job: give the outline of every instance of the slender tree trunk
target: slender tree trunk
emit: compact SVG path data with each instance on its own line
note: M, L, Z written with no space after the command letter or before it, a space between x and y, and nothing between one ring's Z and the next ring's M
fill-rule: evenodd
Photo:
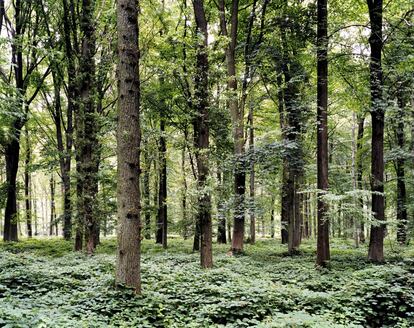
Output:
M168 230L167 211L167 161L166 155L167 150L166 145L164 108L161 112L160 124L160 128L159 151L160 158L159 169L159 183L158 210L157 226L156 239L156 243L162 244L164 248L167 248L167 232Z
M225 173L221 172L220 168L218 168L217 176L218 188L217 213L218 211L218 225L217 242L223 244L227 243L226 232L226 211L224 207L224 203L225 191L224 192L225 184Z
M287 161L284 157L282 164L282 177L281 200L281 240L282 244L288 244L288 212L287 214L288 206L288 200L287 196L288 192L288 181L287 183L288 176ZM278 74L277 78L278 92L278 106L280 126L282 133L282 139L286 141L286 130L285 114L284 91L282 78L282 74Z
M357 187L360 191L363 189L362 180L363 173L362 148L362 141L364 134L364 129L365 115L361 114L358 118L357 144L357 152L356 156L357 164L356 172L357 178ZM365 232L364 223L362 220L359 227L359 243L365 243ZM364 208L363 197L360 197L358 200L360 206L361 212L364 212Z
M327 215L327 204L321 197L324 192L328 190L328 126L327 121L328 99L328 62L327 58L328 42L327 30L328 24L327 0L318 0L317 5L318 18L317 21L317 184L318 190L323 191L318 193L318 202L317 206L318 210L317 235L317 255L316 264L319 266L327 266L330 260L329 229L329 223Z
M25 195L25 200L26 220L27 234L30 239L32 236L32 215L31 210L30 187L30 180L31 182L30 176L29 165L30 167L31 156L30 143L28 131L26 125L25 132L26 145L25 154L25 169L24 173Z
M256 238L256 222L255 211L256 213L255 206L255 174L254 141L254 121L253 104L250 105L249 112L249 120L250 124L249 131L249 140L250 162L250 220L250 243L254 245Z
M186 146L184 146L181 153L181 167L183 187L181 198L182 217L182 221L183 237L185 241L188 237L188 222L187 203L187 198L188 186L187 182L186 165L186 157L185 159L186 153Z
M372 225L371 228L368 257L372 262L383 262L384 258L383 249L383 244L385 233L385 223L384 225L385 215L383 174L384 176L384 159L383 155L384 133L384 112L382 94L383 79L382 74L381 60L382 44L382 0L367 0L369 11L371 30L371 34L369 41L371 50L370 63L371 106L372 128L372 134L371 171L372 205L372 211L376 220L380 221L379 225Z
M56 235L58 235L58 232L56 218L55 198L55 183L54 179L53 172L51 173L50 182L50 198L51 196L50 205L51 209L50 216L50 226L49 235L52 236L53 234L53 228L55 225L56 229Z
M148 152L148 148L145 154L144 159L145 167L143 183L144 192L145 208L144 212L145 214L145 218L144 223L145 221L144 235L145 239L151 239L151 217L150 190L150 175L151 161Z
M80 162L78 152L78 148L76 145L77 150L76 159L76 171L77 175L76 184L76 192L77 212L76 219L75 234L75 238L74 251L81 251L83 247L84 231L85 223L84 225L83 203L84 199L83 196L83 192L82 181L80 177L81 175ZM79 123L77 118L76 121L77 139L80 139L81 132L78 130L82 130L78 127Z
M118 127L117 131L118 167L118 189L117 193L119 226L116 277L117 282L122 283L135 288L136 293L141 293L140 264L141 229L140 220L140 196L139 185L140 163L139 159L140 153L140 121L139 117L140 95L138 32L138 10L139 2L135 0L118 0L117 7L118 53L119 57L118 72L119 97L118 102Z
M233 234L231 250L236 254L243 251L245 224L245 189L246 175L244 161L244 108L239 108L237 93L236 62L235 53L237 41L239 1L233 0L232 3L230 23L231 23L230 34L227 31L227 25L225 15L225 5L224 0L219 1L221 31L223 36L229 36L230 41L226 51L227 72L228 78L227 87L230 94L228 101L228 105L232 121L233 128L234 150L235 161L234 174L234 198L235 200Z
M63 7L64 13L63 18L65 49L65 53L67 61L68 89L67 87L67 113L66 144L66 148L64 151L62 132L60 126L60 118L59 121L59 128L56 124L56 129L59 152L60 152L60 167L63 186L63 207L64 211L63 216L63 235L65 240L70 240L72 235L72 213L71 190L71 178L70 176L72 155L71 154L73 142L73 112L78 112L78 107L76 101L79 97L77 83L77 75L74 52L77 48L77 39L74 27L71 25L71 12L67 0L63 0ZM54 105L56 105L56 109L60 111L60 101ZM75 46L72 45L72 36L74 40ZM54 81L55 89L56 87L56 81ZM56 111L58 117L61 115Z
M407 243L407 225L408 221L407 214L406 202L407 198L406 192L405 177L405 160L403 156L399 156L396 161L397 185L397 220L398 224L397 229L397 239L399 243L403 245ZM403 152L405 147L404 124L404 117L405 119L404 110L404 102L400 90L398 97L398 111L396 132L397 144L400 151Z

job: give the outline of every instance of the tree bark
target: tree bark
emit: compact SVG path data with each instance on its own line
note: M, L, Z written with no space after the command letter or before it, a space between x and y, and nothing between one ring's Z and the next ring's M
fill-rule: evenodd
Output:
M98 180L97 176L99 163L99 146L97 138L96 106L95 101L96 92L94 55L96 50L96 46L94 20L93 16L95 4L95 0L82 0L82 10L80 22L80 29L82 33L82 42L80 66L80 78L81 76L80 88L81 102L79 112L80 119L83 122L77 127L83 129L82 138L79 142L81 179L82 187L82 207L83 221L85 225L85 246L87 254L93 254L96 247L96 237L98 221L96 207L96 197L98 190Z
M30 165L31 157L30 143L28 131L26 125L25 132L26 145L25 154L25 164L24 177L24 181L25 189L24 187L25 195L25 199L26 221L27 235L30 239L32 236L32 221L30 189L30 184L31 178L29 169Z
M58 226L56 220L56 216L55 197L55 183L53 175L53 171L51 174L50 181L50 197L51 195L50 205L51 209L50 214L50 220L49 235L52 236L53 234L53 227L55 227L55 232L57 236L58 234Z
M383 244L385 233L385 221L384 190L384 159L383 155L384 133L384 113L382 92L383 82L381 62L382 42L382 0L367 0L369 11L371 30L371 35L369 41L371 50L370 63L371 110L372 124L372 140L371 144L372 148L371 157L371 179L372 201L372 209L375 219L379 221L379 225L371 225L368 259L374 262L384 262Z
M158 213L157 222L156 243L163 245L163 248L167 248L167 232L168 230L167 211L167 160L166 155L167 149L165 133L165 117L164 108L161 109L160 126L159 153L160 158L159 169L159 186L158 190L159 194L158 199Z
M230 41L226 49L227 75L227 88L230 94L228 101L228 105L232 121L233 130L235 166L234 167L234 219L232 243L231 249L234 254L243 252L245 224L245 189L246 175L244 161L244 108L239 107L237 92L236 63L235 52L237 43L238 21L239 0L233 0L232 3L230 23L231 23L230 34L228 34L225 13L225 5L224 0L220 0L219 3L221 32L223 36L229 36Z
M405 182L405 160L404 155L399 155L396 161L397 187L397 241L402 245L407 244L407 226L408 222L406 205L407 199L406 187ZM397 121L396 132L397 144L400 151L403 152L405 147L405 141L404 130L405 126L404 121L405 116L404 113L404 100L402 96L402 91L398 91L398 108Z
M226 232L226 212L224 204L225 190L224 192L225 184L225 179L224 181L225 175L220 170L220 168L218 168L217 176L218 190L217 209L218 223L217 242L221 244L225 244L227 243Z
M72 47L72 35L75 43L77 39L70 19L71 14L67 0L63 0L63 4L64 12L63 19L65 47L65 51L67 62L68 85L67 90L67 108L66 112L67 118L67 125L65 138L66 144L66 148L64 150L59 111L61 111L60 100L57 104L58 98L55 99L56 115L59 121L55 121L58 145L58 149L60 153L60 167L63 186L63 207L64 211L63 216L63 235L65 240L70 240L72 235L72 213L71 190L71 179L70 175L72 155L71 154L73 142L73 112L77 110L76 98L79 99L76 75L77 75L74 50L77 49L77 44ZM54 77L54 86L56 82ZM56 89L55 95L58 93Z
M357 142L357 157L356 155L357 165L356 171L357 179L357 188L362 191L363 188L362 181L363 173L362 148L362 141L364 134L364 129L365 115L363 112L358 118ZM359 228L359 243L365 243L364 222L362 221ZM365 212L364 211L363 197L360 197L358 201L360 206L361 212Z
M139 159L140 153L140 121L139 117L140 95L139 60L138 38L139 34L138 25L138 10L139 2L135 0L117 0L117 25L119 62L118 67L118 84L119 88L117 142L118 155L118 189L117 193L119 226L116 277L117 282L133 287L136 293L141 293L140 267L141 226L140 221L140 194L139 185L140 163Z
M317 214L317 254L316 265L324 267L328 266L330 259L329 230L329 223L327 215L327 203L321 198L328 189L328 126L327 121L328 99L328 61L327 57L328 45L328 38L327 33L328 23L327 0L318 0L317 5L317 98L317 185L318 189Z
M209 127L208 122L209 118L208 85L208 57L207 48L208 32L203 0L194 0L193 3L197 32L200 36L197 44L196 65L195 88L195 105L197 112L197 116L194 121L194 129L197 165L198 172L197 176L198 192L198 197L197 220L200 225L200 247L200 253L201 267L210 269L213 265L212 250L212 232L211 209L211 197L208 188L209 166Z
M144 215L145 216L144 223L145 221L144 235L145 239L151 239L151 215L150 192L150 175L151 161L148 152L148 148L145 153L144 159L145 167L143 183L144 193L145 206Z

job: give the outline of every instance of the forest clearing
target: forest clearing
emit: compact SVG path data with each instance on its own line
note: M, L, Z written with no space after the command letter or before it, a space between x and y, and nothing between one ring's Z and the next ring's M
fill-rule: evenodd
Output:
M145 0L0 0L0 237L0 327L414 327L414 183L414 8L411 0Z

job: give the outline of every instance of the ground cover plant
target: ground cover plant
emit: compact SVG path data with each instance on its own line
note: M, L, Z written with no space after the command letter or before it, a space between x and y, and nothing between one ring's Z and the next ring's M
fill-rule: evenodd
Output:
M191 243L178 239L172 239L168 251L150 242L143 242L142 279L145 287L137 297L131 289L115 285L114 273L116 240L110 239L104 240L93 257L71 251L70 243L55 239L29 240L18 243L1 243L0 250L0 325L8 327L254 327L411 327L414 323L414 248L386 247L387 262L381 266L367 262L365 246L357 249L349 242L337 239L333 241L331 269L316 270L314 243L306 241L299 256L287 256L285 248L276 240L260 240L254 245L247 246L245 254L238 256L228 256L226 245L214 245L215 265L211 270L202 270L199 265L199 254L191 252Z

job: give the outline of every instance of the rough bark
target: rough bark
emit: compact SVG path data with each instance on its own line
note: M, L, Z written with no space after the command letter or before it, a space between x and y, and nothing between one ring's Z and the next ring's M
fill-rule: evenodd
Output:
M317 208L317 253L316 265L324 267L329 264L330 256L329 233L329 223L327 215L327 204L321 197L324 191L328 191L328 128L327 121L328 99L328 62L327 57L328 41L327 30L328 24L327 20L328 16L327 9L327 0L318 0L317 5L317 84L317 187L321 192L318 193Z
M370 77L371 99L372 132L371 153L371 179L372 201L372 209L375 219L379 221L379 225L371 225L370 238L368 256L369 260L376 262L383 262L384 258L383 247L385 232L385 226L384 222L385 218L384 189L384 158L383 154L384 142L384 114L382 90L383 84L383 80L381 62L382 42L382 0L367 0L369 12L371 28L371 34L369 40L371 50L370 61Z
M211 209L211 197L208 188L209 166L209 127L208 122L209 118L208 85L208 57L207 48L208 32L203 0L194 0L193 4L197 30L199 37L197 44L195 87L195 99L196 117L194 121L194 130L196 151L197 169L198 198L197 219L200 225L200 253L201 267L210 269L213 265L212 250L212 232Z
M140 263L141 229L140 218L140 197L139 184L140 164L139 160L140 152L140 121L139 116L140 96L138 30L138 8L139 2L135 0L117 0L117 23L119 63L118 68L118 85L119 89L118 110L117 145L118 153L118 189L117 193L119 226L116 277L117 282L133 287L138 294L141 290Z
M96 197L98 190L98 150L96 113L96 105L95 101L96 91L95 70L94 55L96 50L95 29L95 24L93 16L95 4L95 0L83 0L80 24L80 28L82 35L82 41L80 65L79 69L81 78L80 87L81 104L79 110L79 118L82 122L77 128L83 129L82 134L82 139L78 140L79 148L80 170L80 178L82 185L82 207L83 221L85 225L85 246L87 254L93 254L96 247L96 237L98 221L96 207Z

